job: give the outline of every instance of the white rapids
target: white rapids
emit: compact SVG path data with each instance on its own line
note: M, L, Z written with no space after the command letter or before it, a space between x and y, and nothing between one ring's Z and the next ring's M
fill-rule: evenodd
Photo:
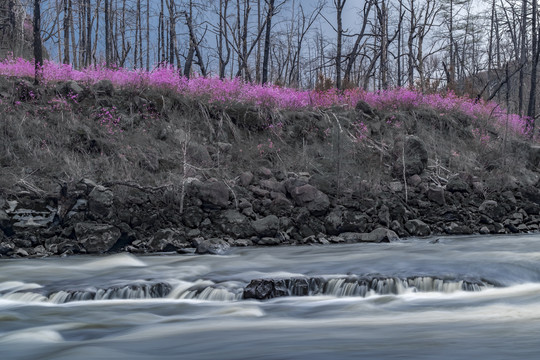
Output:
M178 359L388 359L409 358L420 359L509 358L536 359L540 351L540 237L536 235L487 237L447 237L434 244L425 239L412 239L396 243L264 248L236 248L227 256L170 255L137 257L125 254L109 256L11 260L0 260L0 351L2 359Z

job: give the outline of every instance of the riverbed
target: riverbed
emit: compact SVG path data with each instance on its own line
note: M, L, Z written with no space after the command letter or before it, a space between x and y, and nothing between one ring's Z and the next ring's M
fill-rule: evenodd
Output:
M474 358L497 359L537 359L540 348L540 235L468 236L402 240L393 243L278 247L234 248L224 256L166 254L137 257L129 254L33 259L8 259L0 261L0 351L2 359L363 359L457 359ZM301 289L290 284L267 298L247 298L246 291L256 279L307 281Z

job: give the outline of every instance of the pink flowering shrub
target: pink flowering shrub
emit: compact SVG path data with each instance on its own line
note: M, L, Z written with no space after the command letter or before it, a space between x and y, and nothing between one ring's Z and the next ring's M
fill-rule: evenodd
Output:
M472 131L474 137L481 145L486 146L488 145L491 139L490 135L487 132L487 131L479 129L480 128L473 128Z
M354 130L354 141L358 143L360 143L367 139L367 138L369 134L369 130L367 126L361 121L357 121L353 123Z
M103 107L97 110L94 115L96 119L101 125L105 127L107 132L112 135L123 131L120 126L121 117L117 114L117 110L114 106L110 108Z
M188 79L180 75L179 69L169 66L158 67L149 72L142 70L131 70L123 68L107 68L103 66L94 66L77 70L68 65L45 61L43 65L43 82L48 83L70 80L91 84L103 79L111 80L116 87L125 88L141 88L152 87L168 89L211 105L223 108L236 104L243 104L260 108L293 110L336 107L353 108L361 99L374 108L381 110L408 110L423 106L432 108L442 114L450 112L460 112L474 119L489 119L500 128L508 128L511 132L523 135L527 134L526 119L517 115L509 114L495 103L481 100L477 101L457 96L452 92L445 94L423 94L417 91L403 88L374 92L369 92L359 89L315 91L299 90L270 85L262 85L246 83L239 79L223 80L211 77L195 77ZM31 77L35 74L33 62L18 58L9 58L0 63L0 75L18 77Z

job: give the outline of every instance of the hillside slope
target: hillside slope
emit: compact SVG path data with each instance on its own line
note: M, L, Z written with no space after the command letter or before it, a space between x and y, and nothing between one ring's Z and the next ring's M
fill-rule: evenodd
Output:
M453 97L424 96L404 89L377 94L364 94L340 105L339 94L309 94L333 99L326 106L290 105L295 92L288 93L288 102L272 102L275 88L265 89L266 101L214 101L224 90L212 89L194 94L157 86L124 86L108 81L50 81L40 88L21 78L0 77L0 94L3 119L0 125L0 256L18 256L75 253L182 251L192 248L218 253L229 246L294 244L392 240L398 236L538 231L540 223L539 153L522 134L520 119L493 107ZM242 100L252 96L242 89Z

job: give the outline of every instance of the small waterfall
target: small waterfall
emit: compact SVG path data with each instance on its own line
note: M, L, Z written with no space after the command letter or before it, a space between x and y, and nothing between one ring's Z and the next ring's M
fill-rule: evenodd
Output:
M207 280L200 280L194 283L182 283L172 290L168 297L175 299L192 299L214 301L234 301L242 299L242 288L238 286L224 286L227 284L215 284L214 282Z
M42 302L46 302L48 299L44 296L40 294L31 292L14 292L16 293L12 293L1 296L2 301L3 300L7 300L26 303Z
M0 283L0 298L6 300L22 302L42 302L47 301L47 298L41 294L29 291L30 290L40 289L41 285L34 283L28 283L17 281L8 281Z
M418 277L403 278L393 277L386 278L382 277L368 278L343 278L329 279L325 285L322 294L337 296L360 296L364 297L373 294L385 295L392 294L396 295L403 294L407 292L436 292L449 293L457 291L480 291L493 285L478 280L446 279L426 276Z
M495 286L482 280L423 276L419 276L403 278L397 277L386 277L378 275L334 277L329 278L317 277L294 277L282 279L253 279L247 286L235 281L218 283L208 280L198 280L194 282L179 281L172 286L166 282L133 284L103 288L93 288L81 290L62 290L53 292L47 296L27 290L40 288L39 284L4 283L0 291L0 298L14 301L29 302L49 302L59 304L80 301L126 299L153 299L157 298L180 299L191 299L211 301L236 301L244 299L266 300L276 297L326 295L338 297L365 297L375 295L398 295L413 292L434 292L449 293L459 291L476 292Z
M409 292L439 292L448 293L458 291L479 291L494 286L481 280L469 280L449 278L441 278L424 276L404 278L375 276L355 277L351 276L344 278L331 278L327 280L320 278L263 279L253 280L245 287L243 297L247 299L268 299L276 297L289 296L328 295L339 297L356 296L364 297L375 294L382 295L397 295Z
M135 284L118 287L114 287L102 289L88 290L64 291L64 290L53 293L49 295L49 301L58 304L76 301L101 300L126 299L143 299L162 298L168 295L171 289L170 285L165 283L157 283L155 284Z

